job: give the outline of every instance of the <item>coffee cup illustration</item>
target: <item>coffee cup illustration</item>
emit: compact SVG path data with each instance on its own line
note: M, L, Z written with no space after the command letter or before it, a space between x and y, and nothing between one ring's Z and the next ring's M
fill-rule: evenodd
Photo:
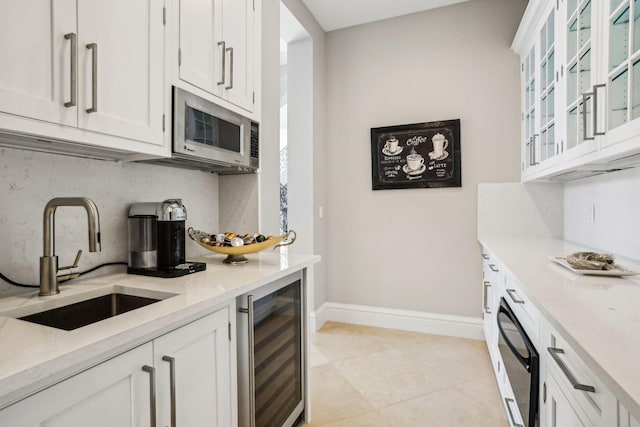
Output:
M414 153L412 154L407 155L407 165L409 170L414 171L418 170L419 169L423 166L424 162L424 159L420 154Z
M449 142L442 134L438 133L432 137L433 149L433 153L435 158L442 157L445 151L448 146Z
M386 152L390 153L394 153L397 151L399 142L396 138L392 136L391 138L386 141L384 148Z

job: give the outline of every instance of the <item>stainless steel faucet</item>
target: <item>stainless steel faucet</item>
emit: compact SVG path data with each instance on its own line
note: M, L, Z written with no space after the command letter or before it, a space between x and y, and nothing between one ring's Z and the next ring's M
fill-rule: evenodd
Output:
M100 235L99 215L97 207L93 201L84 197L66 197L64 198L55 198L49 201L44 209L43 234L44 253L40 260L40 289L39 296L45 296L54 295L59 293L59 283L79 276L78 264L82 251L78 251L74 264L66 267L58 268L58 258L55 254L54 221L55 212L58 207L65 206L75 206L84 207L87 212L88 217L89 247L90 252L96 252L101 250Z

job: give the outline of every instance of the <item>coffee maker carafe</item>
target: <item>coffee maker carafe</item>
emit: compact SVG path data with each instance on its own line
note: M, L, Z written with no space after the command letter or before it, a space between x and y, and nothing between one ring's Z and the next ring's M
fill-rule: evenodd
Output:
M207 267L204 263L191 263L185 261L185 223L187 216L186 209L180 199L170 199L162 202L144 203L136 203L130 207L128 219L129 246L128 273L162 277L177 277L203 270Z

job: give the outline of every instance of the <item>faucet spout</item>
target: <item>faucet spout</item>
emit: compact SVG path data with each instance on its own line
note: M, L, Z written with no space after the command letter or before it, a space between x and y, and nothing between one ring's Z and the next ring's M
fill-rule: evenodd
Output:
M58 267L58 262L56 254L55 256L54 219L55 213L57 208L63 206L73 206L84 207L88 216L88 228L89 248L90 252L96 252L101 250L100 234L99 215L97 207L93 201L84 197L65 197L63 198L55 198L49 201L45 207L44 211L43 226L43 255L40 259L40 291L39 295L43 296L48 295L53 295L59 293L58 278L57 279Z

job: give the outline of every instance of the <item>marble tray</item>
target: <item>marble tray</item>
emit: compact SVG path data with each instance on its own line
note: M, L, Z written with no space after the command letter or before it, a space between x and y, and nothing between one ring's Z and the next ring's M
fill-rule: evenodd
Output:
M549 259L566 268L577 274L586 275L609 276L614 277L627 276L631 276L640 274L640 272L630 270L623 266L619 264L615 264L615 268L610 270L586 270L576 269L571 266L565 259L565 257L559 256L554 257L550 256Z

